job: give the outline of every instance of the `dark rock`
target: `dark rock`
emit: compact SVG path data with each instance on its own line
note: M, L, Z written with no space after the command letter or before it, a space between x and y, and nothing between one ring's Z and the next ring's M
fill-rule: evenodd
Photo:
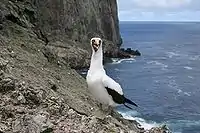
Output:
M8 129L8 128L5 124L1 123L0 124L0 133L6 133L4 131Z
M0 92L4 92L3 93L10 91L14 91L15 89L15 80L11 77L6 77L0 80Z
M38 90L30 86L27 90L23 92L24 94L23 95L25 98L27 102L27 104L32 105L34 104L35 106L35 104L38 105L42 103L42 101L45 97L44 92L42 90Z
M127 52L119 50L118 52L118 56L115 58L131 58L133 55Z
M125 49L123 48L119 49L124 52L125 52Z
M159 127L154 127L148 131L150 132L148 133L172 133L169 128L165 125L162 126L158 128Z
M3 25L1 23L0 25L0 30L4 29L3 28Z
M137 49L135 52L135 55L141 56L141 54Z
M19 19L15 16L12 14L8 14L10 15L5 16L7 20L9 20L13 22L14 23L19 23Z
M0 70L4 70L5 71L7 66L9 62L8 60L4 60L3 58L0 58Z
M104 45L103 43L104 49L104 54L105 58L103 58L109 61L109 58L130 58L134 56L139 56L141 55L139 51L137 50L133 50L130 48L126 48L128 49L121 48L121 49L119 48L110 41L104 40Z
M88 68L90 60L88 51L85 50L77 47L71 46L61 42L54 42L61 45L58 46L53 43L52 43L46 46L44 50L44 55L47 57L48 61L52 62L56 62L58 65L62 65L69 66L74 69ZM55 46L48 46L50 45L54 45Z
M142 54L137 50L132 50L131 48L127 48L127 49L122 48L120 49L116 49L115 51L115 49L111 52L107 52L103 54L107 57L106 59L105 57L106 61L109 61L108 57L109 58L123 58L121 59L126 58L130 58L134 56L139 56Z
M51 86L51 88L52 90L57 91L58 88L55 84Z
M130 48L126 48L128 49L121 48L123 49L119 49L122 51L127 53L131 55L140 56L141 56L141 53L137 50L133 50Z
M53 128L48 128L43 131L40 133L53 133Z
M0 26L3 22L4 16L2 11L0 9Z

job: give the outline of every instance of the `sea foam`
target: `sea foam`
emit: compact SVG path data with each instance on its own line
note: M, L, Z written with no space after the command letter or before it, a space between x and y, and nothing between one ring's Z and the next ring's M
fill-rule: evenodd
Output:
M188 66L184 66L184 68L188 70L192 70L193 68Z
M111 58L112 62L111 64L119 64L123 62L131 63L136 60L134 58L122 59L115 58Z
M165 64L158 61L148 61L147 64L149 64L153 66L156 66L161 68L161 70L167 70L168 66L168 65ZM148 67L150 67L149 65Z
M140 125L141 127L139 128L144 128L145 130L149 130L154 127L158 127L161 125L157 123L152 121L146 121L145 119L138 117L133 117L138 114L139 114L139 113L135 111L130 111L132 112L125 112L127 113L121 112L119 112L124 118L129 120L133 120L137 121Z
M170 58L174 57L175 56L180 56L180 54L173 52L166 52L167 56Z

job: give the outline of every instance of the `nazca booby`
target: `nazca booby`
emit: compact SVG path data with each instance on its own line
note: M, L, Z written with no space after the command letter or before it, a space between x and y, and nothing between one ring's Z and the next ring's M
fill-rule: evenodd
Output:
M90 67L87 74L86 79L88 86L89 91L90 91L95 98L101 103L109 106L114 107L120 104L124 104L126 108L133 109L125 104L126 103L130 104L136 106L138 105L125 97L122 90L121 86L111 78L108 76L107 76L103 66L103 59L102 42L101 38L99 38L95 37L90 40L90 42L92 49L92 55L90 65Z

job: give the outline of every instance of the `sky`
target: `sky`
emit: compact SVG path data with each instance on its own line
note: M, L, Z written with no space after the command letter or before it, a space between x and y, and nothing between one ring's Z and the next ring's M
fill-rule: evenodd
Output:
M117 0L118 2L118 9L119 17L120 21L200 21L200 0Z

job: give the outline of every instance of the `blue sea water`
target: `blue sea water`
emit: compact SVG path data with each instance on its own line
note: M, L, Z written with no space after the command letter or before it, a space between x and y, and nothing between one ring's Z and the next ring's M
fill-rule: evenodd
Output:
M167 124L174 133L200 133L200 23L192 22L120 22L120 29L123 40L123 44L122 47L130 47L134 49L138 49L142 54L142 56L126 60L115 60L115 63L106 64L107 75L109 75L121 84L124 90L125 95L140 106L133 111L125 108L121 105L118 109L125 117L135 119L137 120L147 129L160 124Z

